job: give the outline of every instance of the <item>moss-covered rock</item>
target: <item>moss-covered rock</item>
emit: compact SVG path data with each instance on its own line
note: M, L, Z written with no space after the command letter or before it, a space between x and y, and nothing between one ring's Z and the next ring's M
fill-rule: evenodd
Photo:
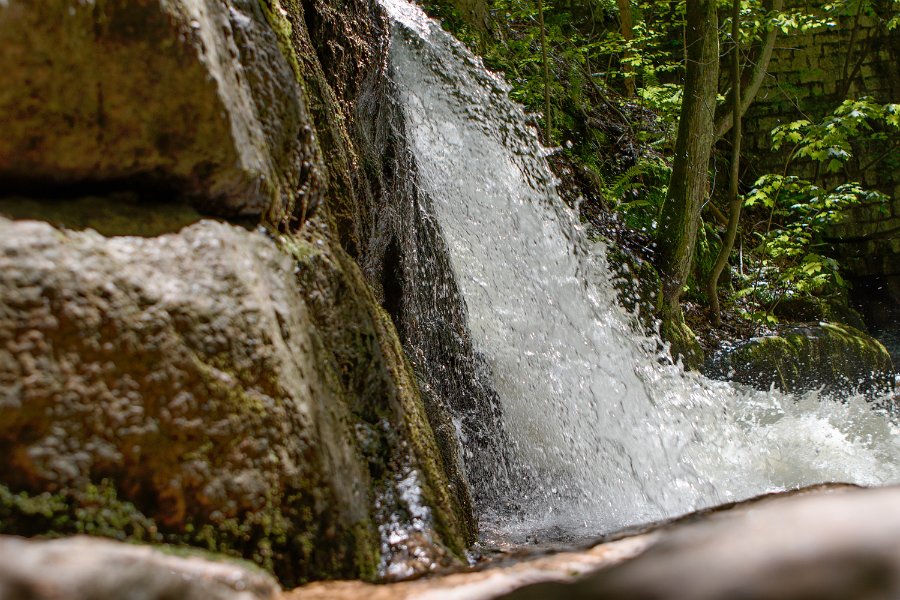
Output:
M849 306L848 300L845 293L843 296L826 297L802 296L782 299L774 308L774 312L777 316L790 322L817 322L821 321L843 323L861 331L867 331L866 324L861 314Z
M289 219L315 196L316 149L298 84L256 0L100 0L93 2L11 0L0 3L0 67L5 77L0 92L0 121L5 125L0 140L0 184L6 190L71 194L73 185L95 188L165 188L190 199L198 207L221 216L270 214L274 220Z
M27 535L89 533L127 539L188 544L247 558L273 571L288 585L314 578L405 575L455 561L467 544L466 526L454 508L417 388L395 338L355 265L311 225L302 239L285 233L278 244L265 235L208 220L161 238L103 237L93 232L60 232L43 223L0 221L0 513L0 531Z
M373 287L376 295L367 292L371 301L392 309L382 290L382 274L397 267L385 251L386 223L399 223L394 217L403 201L397 195L392 174L399 167L392 162L402 150L384 140L394 134L385 122L389 93L385 71L389 32L385 11L373 0L345 0L338 9L330 0L261 0L275 26L287 43L283 44L297 70L317 132L317 139L327 166L323 171L322 184L326 191L321 209L301 237L314 230L329 242L308 257L319 267L348 263L351 257L361 265L366 282L357 281L356 288ZM416 372L410 383L419 383L427 416L440 456L427 458L426 480L436 482L439 471L443 481L434 500L444 507L434 515L450 547L457 551L475 538L476 526L469 489L461 465L456 433L448 406L433 393L433 379L453 378L430 361L423 363L409 339L401 337L404 347L413 359ZM398 342L394 323L403 321L392 311L393 323L383 311L374 321L382 324L381 344L393 347ZM306 280L303 288L318 289L315 281ZM372 315L373 304L363 308ZM344 303L342 311L356 306ZM398 357L403 355L398 345L395 352ZM462 394L468 401L473 394ZM310 269L305 277L318 271Z
M731 350L721 352L708 362L705 369L710 376L737 381L762 389L769 389L772 385L784 391L803 391L823 387L827 390L842 390L857 389L861 391L879 393L893 384L893 367L890 355L881 343L863 332L844 324L823 322L818 324L795 326L778 335L755 338Z
M403 351L391 318L378 303L353 260L335 244L316 243L328 235L329 229L316 217L288 244L299 265L297 273L303 295L341 377L351 412L363 426L365 443L360 446L368 464L380 505L376 518L389 548L382 566L383 573L389 577L417 574L461 556L472 541L475 528L470 506L459 501L458 487L466 482L448 474L412 369Z
M0 221L0 348L0 472L7 489L37 496L45 492L57 496L70 518L47 521L55 533L91 532L108 535L116 529L139 538L182 542L245 556L277 572L286 583L317 577L373 575L382 551L370 509L368 470L356 446L354 424L332 365L322 361L323 345L293 278L294 263L263 235L205 221L180 233L156 238L104 238L93 232L63 234L42 223ZM98 505L121 516L96 530L86 509ZM5 519L0 529L19 532L31 525ZM97 494L90 490L104 480L115 490ZM132 503L134 511L122 511L123 503Z

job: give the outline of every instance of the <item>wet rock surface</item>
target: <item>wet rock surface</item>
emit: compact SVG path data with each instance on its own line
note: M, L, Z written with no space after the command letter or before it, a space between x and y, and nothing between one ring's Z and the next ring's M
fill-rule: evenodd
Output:
M132 600L163 600L177 598L183 600L268 600L276 597L279 589L274 579L250 565L237 562L217 562L198 556L179 556L156 549L82 536L61 540L30 540L9 536L0 536L0 600L95 600L126 597Z
M662 534L659 542L638 558L570 584L538 584L502 597L506 600L608 598L692 600L727 598L763 599L832 598L886 599L900 596L900 514L896 509L900 500L900 488L857 490L835 490L791 497L775 497L711 515L698 522L682 525Z
M78 3L56 0L0 2L0 69L5 75L0 95L0 119L5 133L0 140L0 181L4 189L55 194L72 192L72 184L91 189L167 189L190 200L198 207L216 215L267 215L284 220L314 192L313 166L318 157L299 85L258 2L247 0L114 1Z

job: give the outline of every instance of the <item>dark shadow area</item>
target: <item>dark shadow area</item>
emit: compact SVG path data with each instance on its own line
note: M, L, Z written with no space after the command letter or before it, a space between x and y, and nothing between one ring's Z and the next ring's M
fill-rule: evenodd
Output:
M41 220L61 229L81 230L92 229L105 236L137 236L152 237L177 231L205 217L190 205L183 202L167 201L149 203L141 200L133 192L118 192L107 195L89 195L72 198L39 198L19 196L0 197L0 216L15 220Z
M851 294L851 302L863 316L873 336L883 343L891 355L896 371L900 371L900 277L892 276L872 276L864 278L854 279Z
M396 239L392 239L384 254L382 277L382 286L384 297L382 305L391 317L397 330L400 339L405 341L404 320L402 315L403 303L403 280L401 256L399 246Z

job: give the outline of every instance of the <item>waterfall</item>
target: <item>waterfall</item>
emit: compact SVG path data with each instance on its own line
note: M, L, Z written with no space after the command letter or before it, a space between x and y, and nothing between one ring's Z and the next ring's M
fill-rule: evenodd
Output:
M464 466L476 496L482 529L487 538L516 542L527 539L574 538L677 515L703 507L773 491L830 480L875 485L900 481L900 427L857 396L834 400L811 393L801 397L754 391L687 373L660 354L658 340L636 332L632 316L617 304L602 246L589 244L570 210L560 200L542 148L520 107L508 99L506 85L421 11L403 0L382 0L393 25L387 72L408 151L409 185L421 201L416 205L440 236L458 293L467 337L498 406L493 434L461 438ZM456 424L472 419L463 405L454 406ZM409 324L428 320L412 316ZM502 468L502 477L487 472Z

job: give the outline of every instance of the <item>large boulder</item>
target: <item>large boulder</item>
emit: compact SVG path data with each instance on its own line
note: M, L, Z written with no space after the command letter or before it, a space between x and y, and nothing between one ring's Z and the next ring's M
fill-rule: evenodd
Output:
M71 194L75 183L83 189L121 188L174 191L205 211L224 216L265 215L280 221L314 203L317 150L297 78L257 0L107 0L95 2L72 2L64 0L8 0L0 3L0 70L4 78L0 90L0 187L35 194Z
M7 600L95 600L126 597L132 600L163 600L175 598L182 600L273 600L279 594L279 587L272 577L252 566L234 561L211 560L211 556L166 553L153 548L80 536L63 540L29 540L8 536L0 536L0 598Z
M890 354L880 342L865 333L845 324L821 322L817 324L796 325L777 335L754 338L733 348L719 353L705 366L705 373L713 377L732 380L766 390L773 386L787 392L801 392L822 387L827 391L850 390L878 394L893 386L894 369Z
M61 232L42 222L0 221L0 532L28 535L85 532L138 540L186 543L250 558L291 584L313 578L407 575L454 561L467 543L465 524L457 520L432 434L412 376L393 331L375 303L356 266L311 226L302 237L283 235L278 243L264 234L208 220L159 238L104 237L94 232Z

